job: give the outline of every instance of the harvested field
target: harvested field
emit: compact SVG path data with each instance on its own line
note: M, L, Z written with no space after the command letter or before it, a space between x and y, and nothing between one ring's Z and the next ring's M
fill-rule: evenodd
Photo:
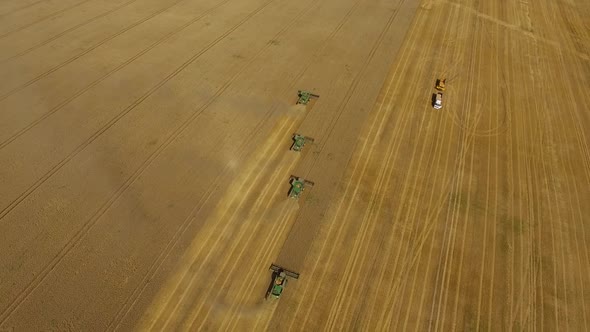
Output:
M287 1L283 0L7 0L0 2L0 310L0 331L60 330L305 330L421 331L426 330L589 330L590 324L590 168L590 115L586 105L590 97L590 7L584 1L368 0ZM280 300L263 299L271 281L271 262L296 271L301 278L290 280ZM298 200L287 197L291 174L313 181ZM441 111L430 106L436 78L448 78ZM299 153L289 150L294 132L315 138ZM299 88L321 95L306 105L295 105Z

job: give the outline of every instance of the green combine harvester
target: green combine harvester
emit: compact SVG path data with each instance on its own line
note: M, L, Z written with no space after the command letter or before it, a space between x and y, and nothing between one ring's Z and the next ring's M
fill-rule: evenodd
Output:
M271 298L279 299L288 280L287 277L290 277L295 279L299 279L299 274L295 272L287 270L272 263L270 269L273 270L273 277L272 284L267 293L266 298L273 297Z
M290 179L291 183L291 188L289 192L289 197L293 198L298 199L301 194L306 186L313 186L314 184L313 182L305 180L305 179L299 177L293 176L292 175Z
M291 147L291 150L299 152L302 149L306 142L314 142L314 139L310 137L303 136L296 133L293 136L294 143Z
M300 104L307 105L311 98L319 98L319 95L317 95L307 91L299 90L298 92L298 96L299 98L297 102L297 104Z

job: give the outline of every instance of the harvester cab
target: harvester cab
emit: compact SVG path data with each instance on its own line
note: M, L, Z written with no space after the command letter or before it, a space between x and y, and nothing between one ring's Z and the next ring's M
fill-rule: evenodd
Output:
M314 142L314 139L310 137L303 136L296 133L292 136L294 141L292 147L291 145L291 150L299 152L304 147L305 143L310 142Z
M298 99L297 104L300 104L307 105L311 98L319 98L319 95L317 95L307 91L299 90L298 93Z
M305 188L305 186L313 186L314 184L313 182L305 180L305 179L299 177L293 176L292 175L290 179L291 183L291 188L289 192L289 197L293 198L298 199L301 194Z
M435 88L439 91L445 91L446 78L441 78L443 79L437 79Z
M272 263L270 268L273 272L272 284L270 286L266 296L267 300L270 297L277 299L281 296L283 291L286 286L288 281L287 277L298 279L299 277L299 273L294 272L274 264Z

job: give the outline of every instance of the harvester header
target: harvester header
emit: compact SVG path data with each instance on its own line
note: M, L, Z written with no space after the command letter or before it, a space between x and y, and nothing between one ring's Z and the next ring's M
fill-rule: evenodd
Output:
M299 273L294 272L274 264L271 264L270 270L274 271L273 272L273 276L271 285L266 295L267 300L270 297L277 299L279 299L282 293L288 282L288 277L296 279L300 278L299 277Z

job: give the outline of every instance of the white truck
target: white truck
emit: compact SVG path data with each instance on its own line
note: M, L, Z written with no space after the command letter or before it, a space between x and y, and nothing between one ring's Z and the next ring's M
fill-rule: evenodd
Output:
M437 92L434 96L433 101L433 108L436 109L441 109L442 107L442 98L443 94L441 92Z

